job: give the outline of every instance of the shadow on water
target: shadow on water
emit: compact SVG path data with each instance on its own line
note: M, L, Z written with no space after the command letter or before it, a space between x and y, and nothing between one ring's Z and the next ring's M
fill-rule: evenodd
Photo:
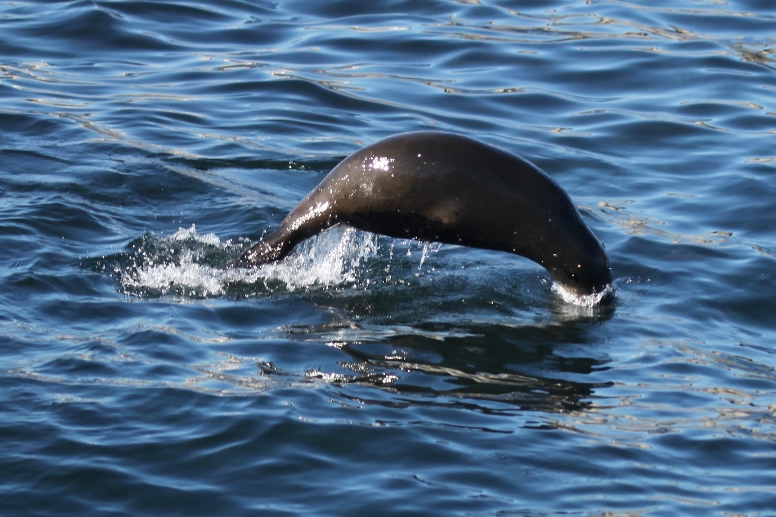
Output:
M575 320L568 319L540 324L508 324L483 321L478 323L432 322L391 326L373 324L368 321L331 324L318 327L299 327L280 330L287 340L324 343L347 354L348 359L338 364L345 373L332 374L322 371L308 371L307 375L337 384L370 386L393 392L397 397L371 401L392 406L425 405L459 406L489 412L514 409L556 412L584 410L590 406L596 389L606 387L611 383L590 381L589 374L605 369L611 359L604 354L597 354L590 341L589 331L594 322L600 323L612 316L609 308L606 314ZM271 367L262 369L265 374L274 373Z
M550 288L537 279L535 271L505 270L498 264L455 271L442 267L439 275L413 276L408 268L396 275L400 281L367 289L348 289L307 294L322 311L334 315L334 321L324 324L286 326L275 330L273 337L286 341L328 345L348 355L329 371L306 371L306 376L339 385L376 387L393 395L388 398L359 393L358 403L397 406L453 406L491 413L519 410L558 412L585 410L592 405L596 390L612 385L591 374L606 369L611 358L595 349L595 329L613 317L616 306L583 307L571 306L553 295ZM261 373L271 375L277 372L269 365ZM342 397L357 397L349 390L343 390ZM391 272L402 268L399 261Z

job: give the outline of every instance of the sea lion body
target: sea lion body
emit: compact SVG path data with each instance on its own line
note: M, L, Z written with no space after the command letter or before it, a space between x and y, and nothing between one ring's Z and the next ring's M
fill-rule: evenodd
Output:
M565 288L581 296L605 291L612 281L608 261L604 248L585 224L568 196L556 182L532 164L515 155L464 136L439 132L418 132L392 136L357 151L340 162L297 206L270 235L242 255L234 264L239 267L252 267L282 259L300 242L335 224L343 223L359 229L395 237L439 242L509 252L526 257L543 266Z

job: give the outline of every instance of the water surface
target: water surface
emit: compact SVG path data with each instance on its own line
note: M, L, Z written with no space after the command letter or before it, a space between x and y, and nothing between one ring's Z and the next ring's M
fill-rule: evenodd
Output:
M299 515L769 515L776 506L775 266L776 12L769 1L561 2L430 1L341 2L134 2L120 1L4 2L0 7L0 375L4 403L0 404L0 507L8 514ZM610 254L618 297L610 309L567 304L553 289L549 274L530 262L506 254L398 240L337 228L303 245L291 258L258 272L223 271L217 267L271 229L345 155L393 133L427 129L464 133L528 158L564 186Z

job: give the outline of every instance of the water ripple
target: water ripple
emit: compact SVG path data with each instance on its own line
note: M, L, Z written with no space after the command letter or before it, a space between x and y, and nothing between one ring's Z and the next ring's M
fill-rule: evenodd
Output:
M597 515L605 513L692 515L767 514L774 506L774 305L776 242L773 226L775 113L774 9L756 0L707 1L506 3L497 1L275 2L146 2L72 0L55 3L18 2L1 4L0 111L0 380L6 400L0 408L0 462L11 475L0 490L6 512L154 514L443 514ZM607 310L564 304L541 269L506 254L407 242L337 229L303 245L291 259L260 271L225 271L220 267L272 228L342 157L389 134L421 129L461 132L527 157L564 185L610 254L617 302Z

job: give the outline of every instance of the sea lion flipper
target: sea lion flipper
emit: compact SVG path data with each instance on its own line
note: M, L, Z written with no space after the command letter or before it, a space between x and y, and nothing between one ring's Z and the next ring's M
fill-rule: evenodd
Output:
M278 260L279 260L277 249L272 247L265 242L261 241L246 251L230 265L234 268L239 267L244 268L255 267Z
M285 231L279 229L272 233L243 253L229 266L233 268L246 268L257 267L269 263L281 260L290 253L293 248L295 243L288 239Z
M312 202L306 199L284 219L276 230L268 235L258 243L246 251L236 260L232 263L231 267L256 267L283 259L291 252L298 243L310 237L319 233L336 222L336 217L333 217L329 209L329 203L315 203L311 209L306 206Z

